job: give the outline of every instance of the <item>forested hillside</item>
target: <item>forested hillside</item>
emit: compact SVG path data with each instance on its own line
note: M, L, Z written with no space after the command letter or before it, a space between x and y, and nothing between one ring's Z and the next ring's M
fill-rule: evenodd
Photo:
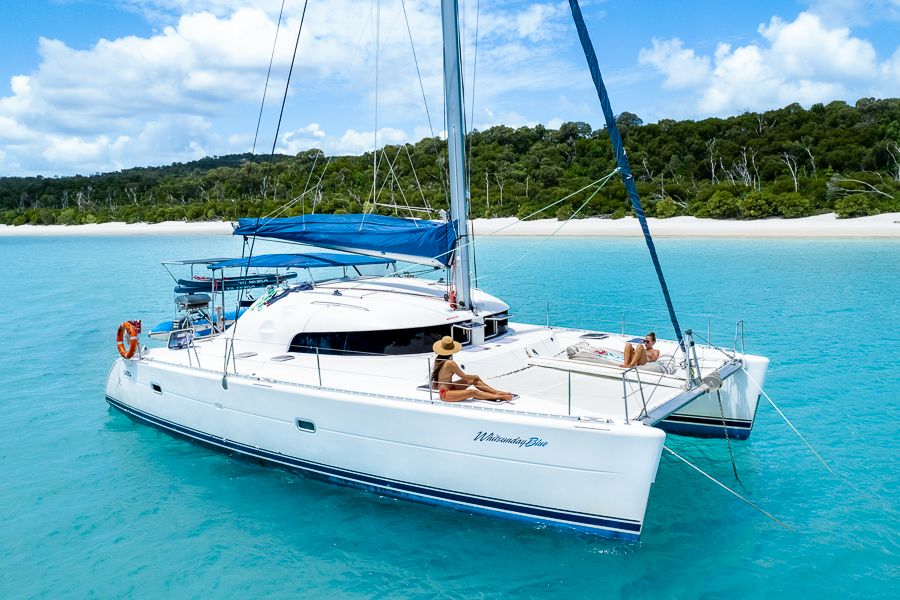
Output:
M780 216L790 218L833 211L843 218L900 210L900 99L861 99L853 107L843 102L813 105L808 111L796 103L779 110L698 121L663 120L645 126L635 114L621 113L618 121L647 214L664 218L684 214L706 217L752 219ZM405 207L446 208L446 146L438 139L426 139L414 144L387 147L379 154L377 206L372 204L373 155L330 157L315 149L293 157L240 155L208 158L190 163L85 176L46 178L0 177L0 222L11 224L73 224L109 221L215 220L271 214L296 215L305 212L358 212L374 209L383 214L427 216L427 212L411 211ZM615 166L606 129L594 130L586 123L564 123L557 131L540 126L514 129L500 126L470 134L472 215L477 216L525 216L609 174ZM624 187L617 175L585 204L576 217L605 215L616 219L630 213ZM540 215L567 219L596 189L588 188Z

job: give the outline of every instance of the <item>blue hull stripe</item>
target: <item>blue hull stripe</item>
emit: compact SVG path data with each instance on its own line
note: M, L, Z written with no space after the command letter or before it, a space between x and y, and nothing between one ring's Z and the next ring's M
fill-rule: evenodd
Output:
M723 424L722 418L697 416L693 415L686 415L672 414L665 418L664 421L679 422L716 426L721 428ZM752 421L740 419L725 419L724 422L729 428L748 428L752 427Z
M366 489L387 495L464 510L529 521L536 521L552 525L569 527L611 537L638 540L642 526L640 522L565 511L533 505L516 504L494 498L475 496L447 490L392 480L312 462L213 436L158 417L126 405L107 396L108 403L131 417L143 422L215 448L229 450L269 462L299 470L305 473L342 484Z
M676 419L669 417L655 425L668 433L692 437L711 438L725 438L725 431L720 420L716 423L710 423L705 419L680 418ZM730 439L743 440L748 439L751 432L752 423L747 420L746 425L735 425L733 421L727 420L727 432Z

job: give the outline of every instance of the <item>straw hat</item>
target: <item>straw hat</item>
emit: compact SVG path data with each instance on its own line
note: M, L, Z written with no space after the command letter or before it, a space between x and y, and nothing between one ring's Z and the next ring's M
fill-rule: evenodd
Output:
M461 350L461 344L455 341L449 336L444 336L442 339L434 343L433 348L434 352L440 355L451 355Z

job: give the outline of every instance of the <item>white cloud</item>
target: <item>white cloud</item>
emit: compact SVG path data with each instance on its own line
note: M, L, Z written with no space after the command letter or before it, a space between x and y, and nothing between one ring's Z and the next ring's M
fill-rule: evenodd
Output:
M710 58L695 55L694 50L683 47L683 42L677 38L669 40L659 40L653 37L651 49L641 49L639 53L639 63L648 64L667 75L663 85L669 88L679 89L699 85L708 79L710 72Z
M0 91L0 147L6 155L2 174L89 172L193 159L205 152L215 155L249 150L264 81L281 0L115 0L147 17L158 28L153 35L98 40L92 47L77 49L62 40L40 39L40 66L34 71L11 78L7 92ZM335 153L370 151L374 134L362 132L372 120L374 100L374 17L371 0L333 0L310 4L293 78L289 110L318 125L316 130L296 129L279 137L279 147L287 152L316 146ZM482 3L479 25L477 96L480 107L503 105L502 99L522 92L571 89L571 73L588 85L581 69L561 58L554 41L567 31L565 6L558 2L534 2L515 5ZM427 131L421 93L398 0L382 2L379 68L379 144L410 140L404 131ZM442 129L440 24L437 0L405 0L434 129ZM287 0L278 40L261 140L270 135L291 58L303 0ZM466 3L466 56L474 56L475 3ZM327 135L340 118L344 134Z
M810 7L809 11L821 17L827 24L837 26L846 26L867 25L873 22L888 20L900 20L900 0L807 0Z
M787 23L775 15L768 25L760 25L758 31L769 44L768 58L778 66L789 76L801 78L806 77L852 79L869 79L874 76L876 69L876 52L868 41L851 36L849 29L844 27L827 28L818 16L808 13L801 13L793 23Z
M535 4L518 13L515 17L515 24L517 32L520 37L534 41L550 39L558 31L554 25L553 20L566 12L565 6L561 4L556 5L550 4Z
M653 48L641 50L640 60L665 76L664 86L688 90L694 101L694 110L702 114L725 114L742 110L764 110L797 102L804 104L841 99L852 101L864 96L900 94L900 80L897 76L896 57L880 64L874 47L867 40L853 36L847 27L829 27L815 14L803 12L791 23L775 17L758 28L761 40L738 48L721 42L711 57L697 55L694 50L684 48L680 40L653 40Z
M305 150L316 148L322 150L330 155L356 155L371 151L374 147L375 139L374 131L357 131L353 129L347 129L341 136L330 135L316 123L311 123L306 126L283 134L276 148L277 152L287 154L295 154ZM403 144L411 140L403 130L390 127L378 129L378 146Z

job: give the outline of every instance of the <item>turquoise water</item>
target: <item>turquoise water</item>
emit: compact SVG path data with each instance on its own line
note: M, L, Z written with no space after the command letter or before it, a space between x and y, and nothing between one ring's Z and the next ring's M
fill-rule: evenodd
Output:
M725 441L670 437L668 444L793 527L788 532L670 457L664 457L652 492L642 541L627 543L388 499L236 460L136 424L107 406L102 395L106 373L115 356L114 329L125 317L154 322L170 315L172 282L158 262L164 259L239 254L238 242L227 237L137 238L0 238L3 310L0 325L0 597L261 597L333 595L343 597L783 597L889 597L900 572L897 499L900 406L898 352L900 345L900 241L661 240L657 242L683 326L730 346L736 318L746 319L746 350L772 358L768 391L833 466L836 475L828 474L768 405L762 404L751 439L733 445L743 488L733 478ZM648 327L669 337L661 297L642 241L578 239L486 239L480 243L478 265L483 287L508 300L519 319L564 324L584 323L621 329L623 302L635 307L625 314L626 329L642 335Z

